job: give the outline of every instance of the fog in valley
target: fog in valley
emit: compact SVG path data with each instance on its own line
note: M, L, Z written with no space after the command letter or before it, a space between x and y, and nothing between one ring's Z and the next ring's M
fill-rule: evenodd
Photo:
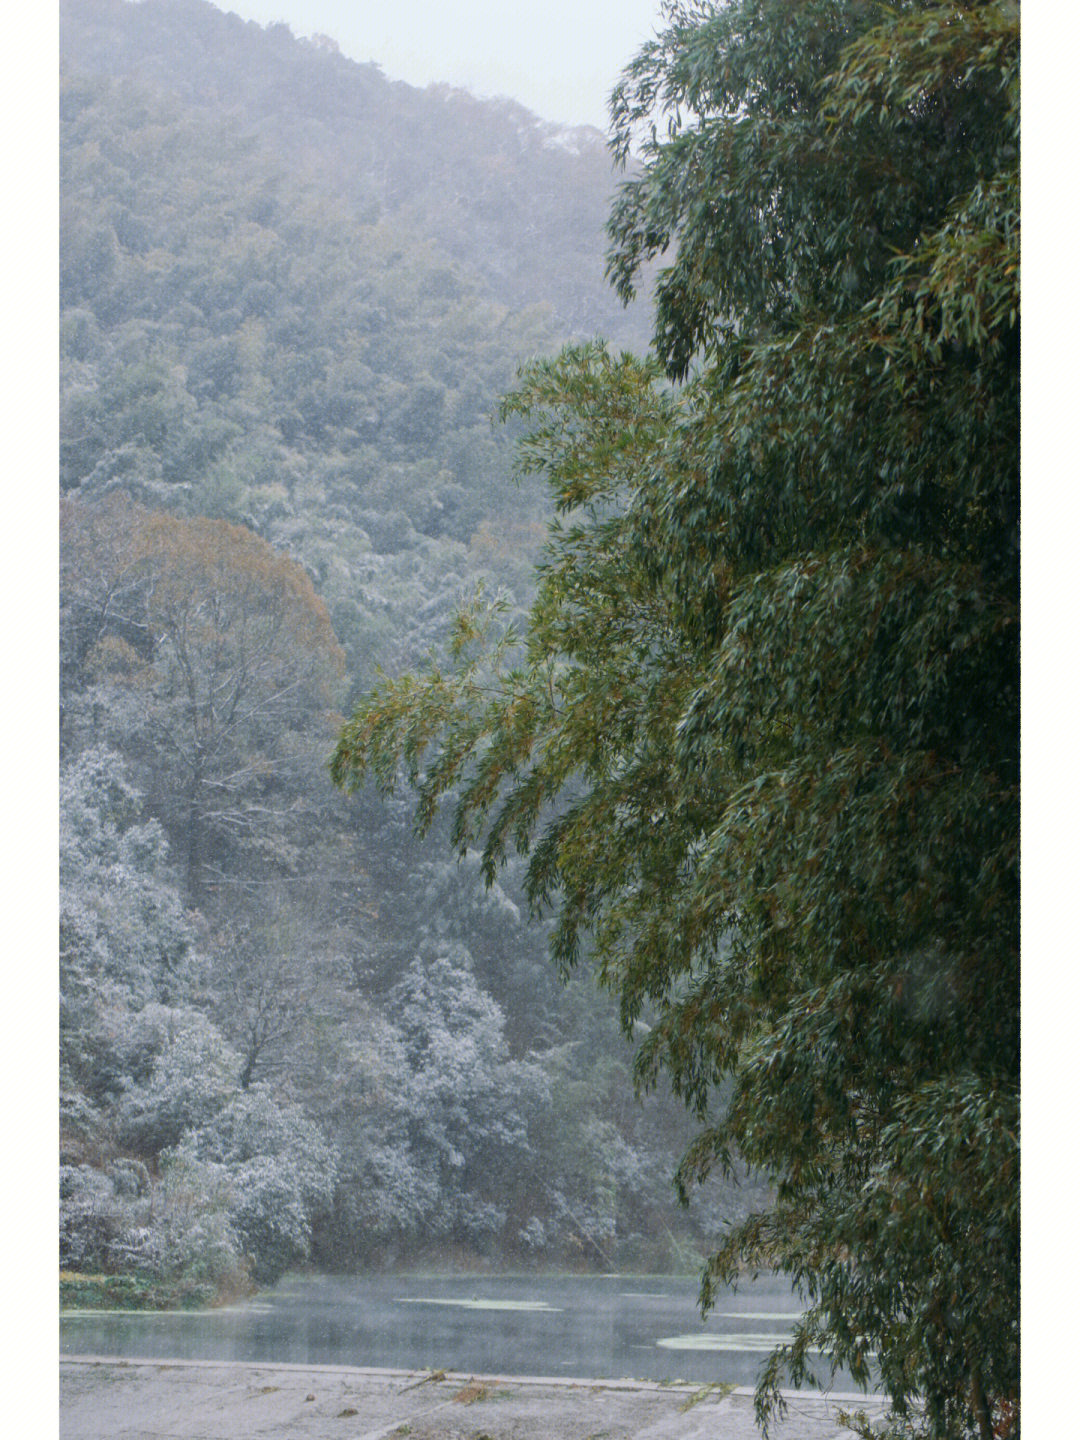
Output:
M426 71L441 28L416 33L411 59L376 53L383 30L318 0L280 16L198 0L62 0L60 11L59 675L61 1352L70 1440L148 1433L249 1433L252 1399L269 1396L266 1433L325 1435L327 1421L365 1414L366 1434L447 1434L449 1407L491 1401L475 1440L584 1433L572 1390L590 1390L610 1432L709 1437L779 1421L784 1437L823 1435L856 1388L892 1408L883 1429L851 1419L868 1440L1019 1440L1019 659L1020 131L1019 8L1010 0L868 6L861 0L671 0L647 23L635 4L596 67L625 66L610 98L608 136L554 89L560 34L578 80L604 1L552 9L530 59L550 112L514 88L503 6L475 46L457 44L486 4L446 11L445 75ZM836 1389L784 1420L790 1386ZM265 1387L251 1366L300 1367Z
M396 675L446 647L454 610L479 588L523 616L549 512L539 484L512 479L515 425L492 426L493 410L524 360L599 333L643 351L651 325L645 303L623 309L604 278L604 221L615 181L602 135L542 121L512 100L481 101L451 87L411 88L279 24L265 28L197 0L63 0L62 34L61 513L61 1264L70 1305L85 1303L90 1276L118 1303L202 1306L240 1298L304 1266L326 1275L411 1270L693 1273L725 1220L751 1209L757 1187L715 1180L680 1209L670 1180L691 1124L666 1087L634 1100L631 1046L585 964L563 985L547 958L547 924L529 915L516 858L486 887L476 853L452 859L444 821L418 839L410 801L335 790L326 767L344 716L381 671Z

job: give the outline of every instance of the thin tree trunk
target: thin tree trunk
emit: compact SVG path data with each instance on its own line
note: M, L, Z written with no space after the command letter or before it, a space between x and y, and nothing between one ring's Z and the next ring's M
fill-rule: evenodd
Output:
M987 1399L978 1367L973 1364L971 1368L971 1384L972 1406L979 1428L980 1440L994 1440L993 1432Z
M198 799L201 780L200 776L196 775L190 780L187 802L186 868L187 889L190 899L197 905L202 899L201 871L202 865L202 838Z

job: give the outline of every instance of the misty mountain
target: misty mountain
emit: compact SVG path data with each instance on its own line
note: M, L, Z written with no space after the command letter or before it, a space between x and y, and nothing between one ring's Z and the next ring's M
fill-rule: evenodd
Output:
M89 499L119 487L147 504L240 521L305 563L329 602L355 677L415 660L429 638L417 621L431 598L445 611L447 575L456 594L480 572L519 592L525 580L518 561L535 539L539 500L510 482L510 436L491 429L491 411L524 359L599 330L632 346L645 344L645 314L622 310L603 278L603 222L614 179L600 135L548 125L512 103L482 101L445 89L414 90L275 25L265 30L195 0L71 1L62 7L62 486Z
M421 1239L494 1256L669 1263L703 1233L704 1216L674 1213L668 1180L685 1123L671 1096L630 1105L629 1055L607 1004L584 978L564 991L545 958L545 926L529 922L514 864L489 892L474 860L447 866L441 834L418 841L405 806L334 791L325 766L343 711L379 668L402 670L445 642L455 608L482 583L518 612L528 604L547 517L545 496L513 475L513 431L490 420L522 361L597 332L643 350L649 316L620 308L604 279L604 220L615 182L601 135L551 126L510 101L482 101L450 88L411 89L279 25L261 29L198 0L65 0L61 7L61 813L62 1256L70 1269L138 1274L219 1294L308 1258L343 1266L401 1253Z
M359 65L336 52L332 39L298 40L284 24L264 28L197 0L63 0L61 31L63 66L84 76L133 81L153 98L172 97L191 115L235 121L291 171L301 173L357 221L369 223L374 209L436 244L444 255L476 276L489 297L511 307L547 303L559 331L632 340L639 334L603 281L604 223L613 182L604 136L589 127L568 128L546 123L509 99L479 100L463 91L434 85L423 91L386 78L376 64Z

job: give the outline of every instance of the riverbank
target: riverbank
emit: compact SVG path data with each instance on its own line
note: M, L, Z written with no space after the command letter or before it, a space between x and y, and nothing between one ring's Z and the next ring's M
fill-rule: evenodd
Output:
M88 1274L61 1271L59 1279L60 1313L87 1311L148 1311L199 1310L225 1304L240 1297L234 1293L222 1293L215 1285L189 1280L167 1280L139 1274ZM252 1287L246 1294L255 1293Z
M439 1371L378 1370L347 1367L109 1359L65 1355L61 1361L60 1440L322 1440L340 1436L344 1440L581 1440L603 1434L607 1440L758 1440L751 1389L604 1380L531 1379ZM877 1417L885 1404L878 1398L791 1394L787 1417L770 1430L774 1440L837 1440L837 1410L862 1408Z
M97 1274L61 1270L59 1278L59 1301L61 1314L94 1311L125 1313L133 1311L193 1311L219 1308L272 1291L276 1287L248 1284L223 1288L190 1279L169 1279L138 1273ZM472 1256L471 1263L425 1264L415 1261L346 1272L323 1272L313 1266L287 1273L277 1284L314 1277L336 1280L387 1278L449 1280L497 1278L527 1281L590 1278L661 1279L699 1279L700 1269L626 1269L610 1272L594 1267L539 1262L526 1266L499 1267L487 1257Z

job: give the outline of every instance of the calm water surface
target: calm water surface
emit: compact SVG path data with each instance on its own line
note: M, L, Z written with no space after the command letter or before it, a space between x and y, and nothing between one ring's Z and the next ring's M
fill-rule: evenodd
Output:
M482 1373L755 1383L769 1349L788 1333L801 1308L786 1281L764 1277L722 1297L705 1323L698 1314L696 1278L633 1276L345 1277L293 1276L242 1304L220 1310L192 1313L69 1313L61 1319L61 1353L183 1359L204 1359L416 1369L430 1367ZM850 1379L838 1375L834 1388L851 1389Z

